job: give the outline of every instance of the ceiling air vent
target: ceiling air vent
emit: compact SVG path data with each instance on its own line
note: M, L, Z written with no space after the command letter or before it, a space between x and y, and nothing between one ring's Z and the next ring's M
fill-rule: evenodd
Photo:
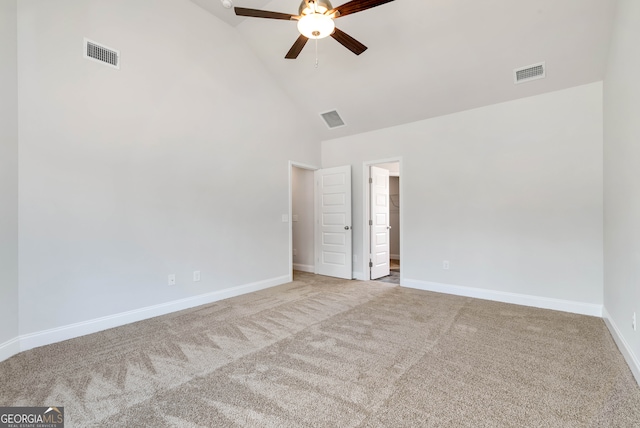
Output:
M83 51L84 58L99 62L105 65L118 69L120 68L120 52L85 38L84 41L84 53Z
M331 129L343 126L346 124L344 122L336 110L335 110L320 114L324 120L329 128Z
M527 82L534 80L541 79L545 77L546 69L545 62L539 63L516 69L514 69L514 83L517 84Z

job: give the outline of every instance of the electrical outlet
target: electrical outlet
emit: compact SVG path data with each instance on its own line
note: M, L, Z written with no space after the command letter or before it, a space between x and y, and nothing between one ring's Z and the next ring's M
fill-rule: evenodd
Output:
M632 327L635 332L636 330L637 325L636 322L636 312L633 312L632 321Z
M444 270L448 270L450 269L450 265L449 261L445 260L444 262L443 260L443 264L442 267Z
M201 278L200 271L194 271L193 274L193 281L195 282L199 282Z
M282 222L284 223L288 223L289 221L289 215L287 214L282 214L281 219L282 217Z
M174 274L170 274L168 277L168 285L172 286L175 285L176 285L176 275Z

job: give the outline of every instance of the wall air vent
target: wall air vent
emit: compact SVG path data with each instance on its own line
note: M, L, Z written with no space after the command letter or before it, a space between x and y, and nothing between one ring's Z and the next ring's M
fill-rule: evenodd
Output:
M517 84L527 82L544 78L546 75L546 67L545 62L539 63L516 69L514 69L514 83Z
M343 126L346 124L344 122L336 110L335 110L324 113L321 113L321 115L324 120L329 128L331 129Z
M83 57L111 67L118 69L120 68L120 52L85 38L84 41Z

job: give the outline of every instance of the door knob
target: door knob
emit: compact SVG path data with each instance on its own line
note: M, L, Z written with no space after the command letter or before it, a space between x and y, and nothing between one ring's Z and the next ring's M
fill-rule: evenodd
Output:
M390 230L391 228L391 226L387 226L387 229Z
M349 230L351 228L348 226L344 226L345 231L346 230Z

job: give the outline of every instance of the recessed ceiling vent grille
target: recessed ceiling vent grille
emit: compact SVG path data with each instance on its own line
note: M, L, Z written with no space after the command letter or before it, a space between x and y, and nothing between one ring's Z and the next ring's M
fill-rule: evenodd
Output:
M84 41L84 57L91 60L102 63L103 64L118 69L120 68L120 51L112 49L98 43L85 38Z
M519 68L514 70L514 83L518 84L544 78L546 74L546 70L545 61L540 63L531 65L524 67Z
M324 120L329 128L331 129L343 126L346 124L344 122L336 110L335 110L320 114Z

